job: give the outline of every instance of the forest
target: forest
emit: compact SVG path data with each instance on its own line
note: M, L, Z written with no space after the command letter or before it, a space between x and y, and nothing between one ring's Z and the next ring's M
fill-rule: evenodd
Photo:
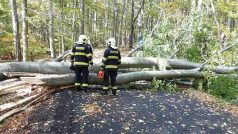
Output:
M212 133L238 133L238 74L238 0L232 0L1 0L0 5L0 127L0 133L33 133L46 132L81 133L132 133L136 132L147 133L161 133L165 132L178 133L195 133L199 132ZM75 72L70 69L70 59L71 49L78 40L80 35L86 35L88 42L93 48L93 65L89 66L89 82L93 90L87 93L74 91ZM96 77L102 63L103 54L109 38L115 38L116 45L122 56L117 77L117 84L120 90L119 95L114 98L108 98L99 94L104 81ZM48 116L43 113L37 113L32 109L45 111L55 107ZM50 122L48 127L44 128L45 120L39 117L49 116ZM196 124L196 118L207 119L209 123ZM99 127L92 127L84 122L99 123ZM192 116L192 111L200 115L204 112L205 116L197 117ZM186 122L185 117L194 119L193 123ZM189 106L188 111L178 110L183 109L183 105ZM74 118L79 116L77 124L73 124ZM39 123L37 129L30 124ZM125 114L131 107L133 113ZM154 111L151 115L147 115L148 110ZM182 111L191 115L177 114ZM210 116L213 110L217 117ZM199 108L210 109L210 111L203 111ZM98 122L93 118L104 119ZM128 99L132 103L124 104ZM176 121L170 114L175 114ZM56 108L67 108L62 111ZM65 118L58 118L65 114ZM207 128L201 126L203 125L210 126ZM79 113L73 113L72 109ZM144 116L140 120L140 114ZM152 126L149 121L154 122ZM56 122L61 120L61 124ZM146 125L141 128L141 124ZM119 113L121 110L124 114ZM199 125L199 129L195 129Z

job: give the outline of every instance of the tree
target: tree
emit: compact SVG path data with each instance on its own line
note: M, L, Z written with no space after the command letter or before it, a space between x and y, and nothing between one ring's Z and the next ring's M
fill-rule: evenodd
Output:
M13 29L14 41L15 51L15 55L16 61L20 61L21 60L20 56L21 58L20 42L19 31L19 27L18 18L17 9L16 0L10 0L11 4L12 14L12 23Z
M85 7L85 2L86 1L82 0L80 2L80 11L81 15L80 20L80 33L83 34L84 34L84 21Z
M123 0L123 4L121 12L122 12L120 20L120 27L119 31L120 30L119 35L118 39L119 37L118 45L121 45L123 41L122 33L123 35L122 31L123 33L123 26L125 21L126 23L126 20L124 20L126 11L126 6L127 0Z
M22 30L23 28L22 33L22 44L23 52L22 50L23 57L23 61L27 61L28 59L28 27L26 18L27 10L27 0L23 0L22 3Z
M129 46L129 48L132 48L133 44L134 36L134 0L132 0L131 3L131 18L130 27L131 25L130 32Z
M61 31L62 29L61 34L61 48L62 52L60 53L64 53L65 49L64 35L65 26L64 26L62 22L61 27ZM62 0L60 1L61 9L61 20L63 23L64 19L64 10L63 12L64 6L64 0Z
M49 42L50 48L51 58L55 58L55 54L54 41L54 22L53 7L52 0L48 0L49 8Z

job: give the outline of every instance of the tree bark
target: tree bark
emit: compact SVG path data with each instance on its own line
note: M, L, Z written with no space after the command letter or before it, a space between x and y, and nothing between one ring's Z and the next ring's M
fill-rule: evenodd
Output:
M21 60L20 56L21 58L20 42L19 27L18 18L17 9L16 0L10 0L11 4L12 14L12 23L13 29L14 41L15 51L15 55L16 61L20 61Z
M76 42L76 33L75 35L76 27L76 23L75 25L76 20L75 15L76 17L76 11L74 10L72 14L72 28L71 26L72 30L71 28L72 36L71 34L73 42ZM72 0L72 8L75 9L77 8L76 5L75 1L76 3L77 1Z
M22 43L23 53L22 51L23 55L23 61L27 61L28 59L28 24L26 19L27 13L27 0L23 0L22 3L22 30L23 28L22 33Z
M120 65L120 69L131 68L152 68L150 67L155 66L158 68L163 69L167 68L180 69L191 69L198 68L202 67L202 69L208 69L216 73L219 73L224 74L234 72L238 72L238 67L234 67L216 66L207 65L203 66L203 64L199 63L195 63L189 62L185 60L171 59L163 59L150 57L140 58L124 57L126 58L122 58L122 64ZM70 65L70 62L19 62L21 63L15 62L11 62L13 63L1 63L0 66L0 75L3 80L4 76L4 75L1 74L4 72L27 72L31 73L52 74L61 74L72 73L74 72L69 69ZM89 71L95 73L99 70L100 66L101 59L94 61L94 65L89 67Z
M134 35L134 0L132 0L131 3L131 18L130 31L130 37L129 44L129 48L132 48L133 47Z
M55 59L52 61L59 62L60 62L68 56L71 52L71 50L68 50L64 52Z
M127 39L127 21L124 21L123 27L124 25L124 31L122 39L124 47L128 46L127 45L128 40ZM126 20L126 17L128 13L126 9L124 15L124 20ZM127 4L127 0L125 2L126 6ZM123 41L123 39L124 39L124 40Z
M61 26L61 54L65 52L65 48L64 37L65 28L63 23L64 17L64 10L63 12L64 6L64 0L62 0L61 3L61 23L62 21Z
M222 40L220 35L221 33L221 29L217 18L217 14L215 10L215 8L213 4L213 2L214 1L210 0L210 2L213 14L215 23L216 23L217 27L217 37L220 42L220 49L221 51L224 47L222 44Z
M148 71L134 72L128 73L118 74L117 80L117 84L119 85L124 84L129 84L127 83L143 80L151 80L154 78L160 79L179 78L202 78L204 77L202 73L197 71L196 69L191 69L193 70L176 70L156 71ZM75 74L66 74L62 75L47 75L39 77L31 77L33 78L25 77L21 77L21 80L26 81L32 80L33 81L40 81L45 84L42 85L46 86L55 87L60 86L73 85L75 81L74 78L75 78ZM99 79L97 78L97 74L93 73L90 73L89 76L89 83L91 84L102 85L103 83L103 79Z
M94 13L94 17L93 21L94 19L93 24L93 30L95 35L94 36L94 42L97 43L97 32L98 34L97 25L97 10L95 10ZM95 0L95 4L97 1L98 0Z
M86 1L82 0L80 2L80 12L82 16L81 15L80 22L80 33L83 34L84 34L84 18L85 6L85 2Z
M52 0L48 0L49 8L49 39L50 51L52 60L54 57L55 59L55 55L54 40L54 22L53 7Z
M126 6L127 0L123 0L123 7L121 11L122 12L120 20L120 29L119 32L120 30L119 34L118 41L118 46L122 44L123 40L122 34L123 30L123 27L125 15Z
M200 13L202 9L202 6L203 0L198 0L198 5L197 9L198 13Z
M138 39L143 38L142 27L143 29L143 24L144 10L144 4L145 0L143 0L140 8L138 12L138 25L137 23L138 27ZM137 18L135 18L134 22L135 22Z

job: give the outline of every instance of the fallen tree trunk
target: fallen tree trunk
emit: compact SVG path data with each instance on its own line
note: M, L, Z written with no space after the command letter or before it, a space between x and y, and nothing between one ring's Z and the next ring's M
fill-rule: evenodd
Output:
M74 72L69 69L70 63L66 62L13 62L11 63L1 63L0 66L0 79L4 79L5 77L6 76L1 73L6 72L27 72L31 73L52 74L63 74L72 73ZM138 58L132 57L123 57L122 59L122 63L120 66L121 69L130 68L151 68L152 66L156 66L160 68L164 68L183 69L192 69L201 67L202 64L189 62L185 60L172 59L166 60L168 59L164 59L149 57L142 57ZM202 68L207 69L208 69L217 73L225 73L238 72L238 67L212 66L207 65ZM96 73L99 69L101 60L96 60L98 61L94 61L95 65L89 67L89 69L91 73Z
M197 69L193 69L191 70L179 70L159 71L148 71L134 72L128 73L118 74L117 80L117 84L119 85L121 84L125 84L136 81L145 80L152 80L154 77L159 79L176 78L204 78L204 77L203 73L199 72L195 72L197 71ZM47 75L39 77L32 77L34 78L26 77L21 77L20 79L23 81L40 81L46 86L52 86L50 87L72 85L74 84L74 79L75 75L73 74L65 74L63 75ZM103 84L103 80L102 79L98 79L96 74L94 73L90 73L89 78L89 83L92 84L101 85Z
M71 52L71 50L68 50L66 51L60 55L55 59L52 61L59 62L60 62L64 60Z
M2 74L8 77L9 80L9 78L13 78L26 77L33 77L37 75L36 73L21 72L20 72L5 72Z
M0 71L1 73L6 72L24 72L33 73L50 74L63 74L73 72L69 70L70 63L66 62L59 62L61 63L53 62L13 62L11 63L1 63L0 66Z
M136 48L129 52L130 53L126 56L128 57L132 57L132 54L142 48L142 45L137 47Z

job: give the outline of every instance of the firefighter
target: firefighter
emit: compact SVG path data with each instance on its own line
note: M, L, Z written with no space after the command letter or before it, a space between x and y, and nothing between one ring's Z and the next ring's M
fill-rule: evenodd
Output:
M93 57L92 59L93 55L93 49L91 44L90 43L89 39L87 39L88 41L87 42L87 46L89 50L89 55L88 56L90 60L89 63L92 67L93 64L93 59L92 61ZM87 73L86 78L87 80L89 75L89 71L87 68Z
M120 52L117 48L116 46L116 42L114 38L109 38L107 42L108 47L106 49L104 53L104 56L102 60L102 68L104 71L104 84L103 88L105 95L108 95L109 87L109 78L111 81L111 83L112 93L115 97L116 95L117 88L116 84L116 80L118 68L118 64L119 66L121 63L121 57Z
M92 57L93 55L93 50L92 45L91 45L89 40L87 38L88 42L87 40L87 46L89 50L89 55L87 56L89 56L91 60L89 62L90 65L93 65Z
M88 46L87 45L87 37L84 35L80 35L78 41L79 42L76 42L72 49L71 58L71 67L69 68L73 69L73 68L75 69L76 77L75 85L77 90L87 90L88 86L88 77L87 79L88 68L89 64L92 59L91 60L90 50Z

